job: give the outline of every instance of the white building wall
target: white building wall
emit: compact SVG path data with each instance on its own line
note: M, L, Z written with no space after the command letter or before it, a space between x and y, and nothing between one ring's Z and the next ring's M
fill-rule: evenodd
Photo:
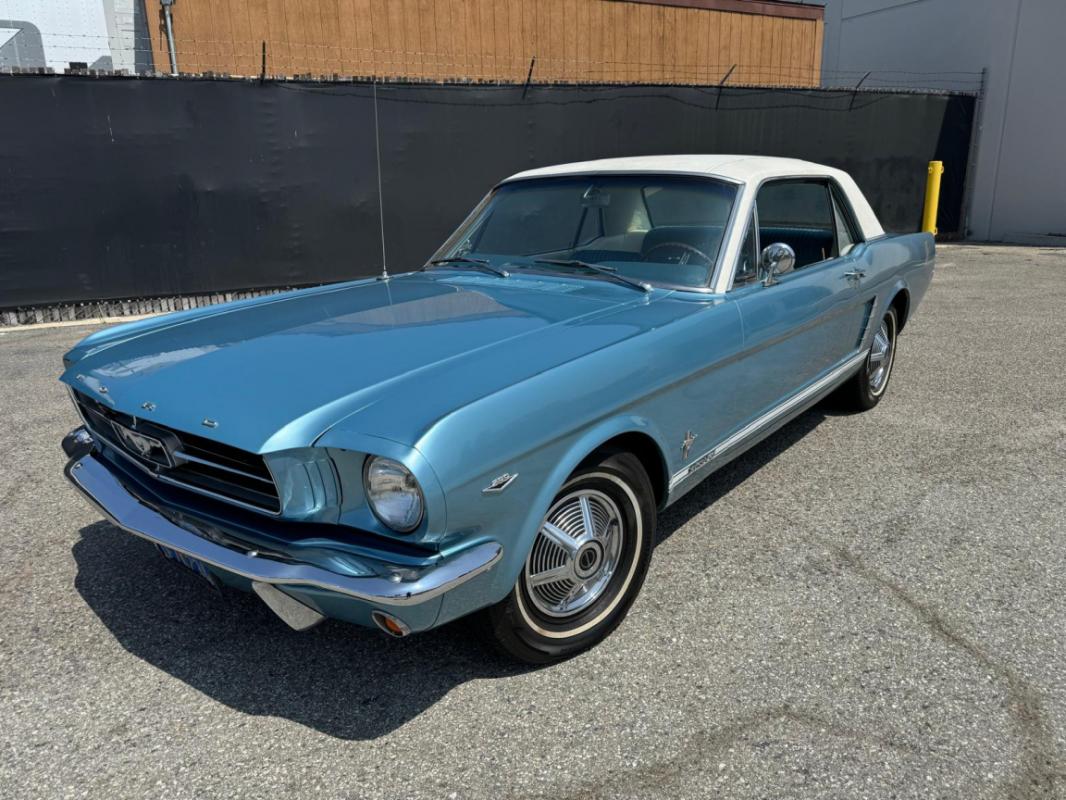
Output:
M1061 44L1066 27L1066 0L826 0L823 67L828 78L840 70L894 70L899 84L916 88L959 89L960 74L987 69L986 88L977 141L977 156L969 189L968 238L982 240L1066 244L1066 108L1062 86L1066 73L1066 48Z
M135 20L135 4L141 0L102 0L107 29L109 47L112 54L113 68L117 70L124 69L130 72L135 72L135 48L145 48L150 43L138 41Z
M143 0L0 0L0 67L50 67L61 74L72 62L81 62L95 69L124 69L133 72L145 67L144 62L150 62L150 43L146 40Z

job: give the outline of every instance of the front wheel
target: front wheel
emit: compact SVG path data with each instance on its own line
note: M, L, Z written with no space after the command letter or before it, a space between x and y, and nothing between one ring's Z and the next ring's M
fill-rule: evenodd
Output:
M489 633L498 647L510 656L528 663L543 664L569 657L600 642L621 622L640 589L648 569L655 535L655 500L650 481L638 459L628 453L616 453L578 469L563 486L546 513L515 587L504 600L486 610Z
M874 335L869 354L862 368L836 392L836 399L845 410L862 411L871 409L878 404L886 391L895 359L898 327L896 310L890 307L884 315L879 326Z

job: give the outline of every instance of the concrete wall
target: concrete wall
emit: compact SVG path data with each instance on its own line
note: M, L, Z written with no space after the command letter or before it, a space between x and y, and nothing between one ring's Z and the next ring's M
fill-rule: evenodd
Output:
M968 239L1066 245L1066 107L1061 86L1066 74L1066 49L1061 44L1066 25L1066 2L1059 0L830 0L826 3L823 66L828 77L840 70L898 70L899 84L917 88L960 89L962 74L987 68L986 93L980 123L967 218Z

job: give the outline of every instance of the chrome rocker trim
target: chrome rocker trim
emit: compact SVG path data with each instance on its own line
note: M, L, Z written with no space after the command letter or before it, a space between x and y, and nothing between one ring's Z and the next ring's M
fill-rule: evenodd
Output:
M777 422L784 416L830 387L856 369L864 362L869 353L868 349L853 354L833 370L788 399L773 408L725 439L672 476L669 483L669 491L674 491L679 485L767 427Z
M391 607L411 606L434 599L494 567L502 559L503 547L497 542L484 542L413 574L413 578L404 579L413 572L409 567L399 567L392 574L350 577L307 564L285 563L236 551L210 541L175 524L131 494L93 452L71 457L64 472L74 486L115 525L133 534L201 561L209 565L259 583L277 586L314 587L341 594L378 606Z

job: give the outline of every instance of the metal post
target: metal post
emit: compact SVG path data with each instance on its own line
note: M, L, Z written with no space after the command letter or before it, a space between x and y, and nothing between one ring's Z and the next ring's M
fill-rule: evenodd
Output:
M531 59L526 81L522 93L522 99L524 100L529 89L534 69L536 57L534 55Z
M849 111L853 109L854 104L858 91L866 80L870 77L873 71L868 71L858 82L853 88L848 109Z
M173 33L173 23L171 11L171 7L176 0L160 0L164 16L164 23L167 37L169 57L172 76L178 76L178 70L175 45Z
M943 161L931 161L929 164L922 225L922 231L937 235L937 218L941 179L944 170Z
M718 84L717 87L715 107L715 110L718 110L721 96L722 88L732 75L738 64L733 64L725 74Z

